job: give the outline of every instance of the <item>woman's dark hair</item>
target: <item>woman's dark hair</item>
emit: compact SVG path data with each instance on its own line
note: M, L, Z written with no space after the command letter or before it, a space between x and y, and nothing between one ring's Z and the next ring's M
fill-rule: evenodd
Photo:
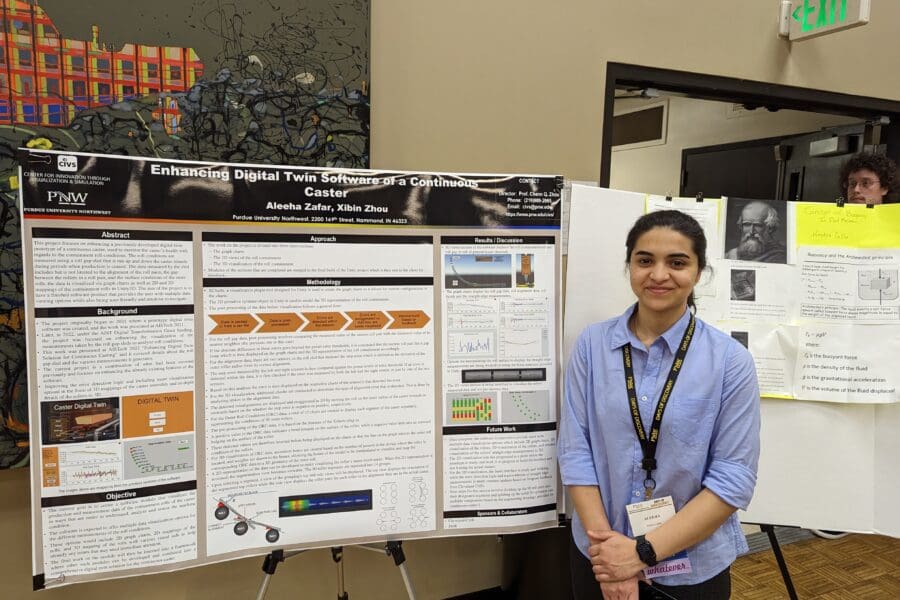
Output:
M631 257L638 239L645 233L655 228L666 228L671 229L683 235L691 241L692 249L698 260L698 267L701 272L707 268L707 258L706 254L707 242L703 229L694 218L678 210L663 210L648 213L640 217L633 225L626 238L626 264L630 264ZM688 298L687 304L691 309L696 310L693 291Z
M848 180L851 173L864 169L874 172L878 177L881 186L888 190L888 197L897 191L896 173L897 169L896 163L890 158L884 155L867 153L860 153L853 156L842 165L840 173L840 182L841 194L846 197Z

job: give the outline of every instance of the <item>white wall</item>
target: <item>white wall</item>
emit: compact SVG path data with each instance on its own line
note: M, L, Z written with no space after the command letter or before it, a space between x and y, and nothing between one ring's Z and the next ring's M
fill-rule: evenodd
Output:
M777 37L778 0L559 0L457 0L449 3L430 0L372 0L372 164L374 168L560 174L572 179L596 181L599 177L606 65L615 62L708 74L900 101L900 78L896 75L900 44L900 1L873 0L870 24L795 44Z

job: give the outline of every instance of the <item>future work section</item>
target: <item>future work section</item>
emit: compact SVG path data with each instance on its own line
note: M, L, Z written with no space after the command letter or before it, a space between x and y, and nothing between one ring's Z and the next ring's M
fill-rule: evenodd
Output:
M318 547L390 539L525 531L557 524L559 511L555 452L560 332L560 178L332 170L169 162L46 152L21 154L23 237L27 284L30 400L36 423L33 444L34 575L36 588L193 566L290 547Z

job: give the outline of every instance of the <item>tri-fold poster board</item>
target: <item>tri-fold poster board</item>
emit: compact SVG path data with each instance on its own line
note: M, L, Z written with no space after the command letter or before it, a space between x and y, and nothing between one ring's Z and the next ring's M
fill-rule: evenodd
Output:
M625 273L624 238L635 219L649 210L674 207L696 216L708 235L712 268L698 287L699 316L737 337L755 356L763 397L762 455L757 493L745 521L900 534L900 472L892 464L900 450L897 358L900 354L900 206L862 207L770 202L772 234L755 250L737 223L761 204L738 199L670 199L575 185L571 194L565 333L561 329L561 177L393 172L185 162L29 150L19 155L32 446L33 565L36 589L89 580L165 571L285 549L458 535L513 533L556 526L561 508L555 449L561 365L574 339L586 324L619 314L633 301ZM759 260L726 259L752 250Z
M188 567L285 548L323 547L395 539L526 531L558 524L558 490L555 457L558 356L560 343L560 188L558 177L437 174L194 163L31 151L20 156L33 460L32 492L35 588Z

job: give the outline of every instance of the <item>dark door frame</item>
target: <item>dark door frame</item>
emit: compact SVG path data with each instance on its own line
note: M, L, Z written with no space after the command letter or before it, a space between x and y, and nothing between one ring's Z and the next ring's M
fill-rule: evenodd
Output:
M888 140L889 147L900 146L900 101L874 98L771 83L620 63L611 62L607 64L602 137L601 160L599 185L609 187L612 145L614 98L616 89L635 89L654 88L662 91L684 94L692 98L744 104L772 109L788 109L857 117L867 122L884 115L890 119L890 124L881 127L881 140Z
M783 137L770 137L744 141L710 145L706 146L682 149L681 156L681 166L682 170L679 185L679 195L685 195L685 175L684 168L686 164L688 156L712 152L734 150L759 146L768 145L773 146L782 141Z

